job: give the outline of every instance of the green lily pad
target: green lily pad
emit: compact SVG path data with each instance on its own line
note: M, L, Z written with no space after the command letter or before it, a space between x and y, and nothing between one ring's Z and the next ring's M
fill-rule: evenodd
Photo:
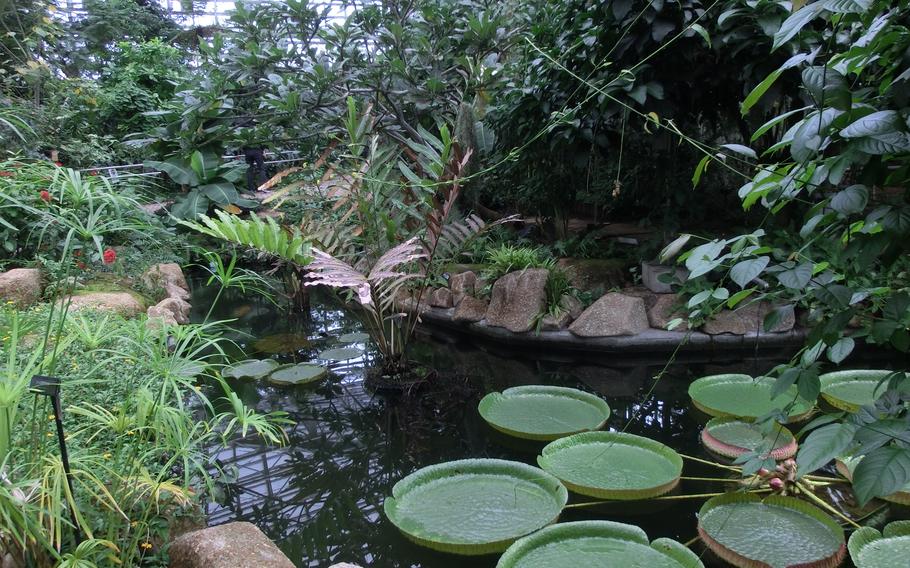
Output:
M887 389L887 383L880 382L892 372L885 370L847 370L823 374L819 376L822 397L830 404L838 409L853 413L859 411L861 406L874 404L875 400Z
M509 435L525 439L549 441L574 433L602 429L610 415L610 407L604 400L592 394L571 388L535 385L513 387L506 390L487 394L479 403L478 410L483 419L494 428Z
M346 347L342 348L338 348L330 349L320 352L318 356L319 359L329 361L343 361L356 358L363 354L363 350L352 347Z
M752 422L733 417L716 417L709 421L701 433L701 439L704 445L713 452L729 458L736 458L744 454L758 450L765 451L770 450L769 456L779 461L795 456L798 448L796 441L791 432L782 426L774 424L772 433L768 435L764 434L759 426Z
M496 568L613 567L686 568L705 568L697 555L683 545L671 539L660 538L650 543L645 532L637 526L608 521L580 521L552 525L519 540L509 547L500 559Z
M769 496L763 500L755 494L736 492L711 498L702 507L698 516L698 533L705 545L726 561L740 568L763 566L778 568L797 566L809 568L826 568L840 565L846 552L843 528L819 508L799 499L775 495Z
M263 353L274 354L294 353L304 348L309 347L311 343L307 335L303 333L281 333L264 337L254 342L253 347L258 351Z
M604 499L627 500L644 499L661 495L670 491L678 484L683 465L681 457L672 449L654 440L626 433L610 432L584 432L554 441L544 447L537 461L541 468L560 479L571 490L580 494Z
M851 559L857 568L891 568L899 558L910 559L910 521L893 521L885 526L882 532L870 527L863 527L855 531L849 538L848 547Z
M815 401L807 401L797 396L796 385L792 386L780 395L772 399L770 393L776 379L768 377L753 378L744 374L725 374L702 377L692 382L688 391L694 405L699 409L712 416L729 416L753 420L776 409L783 409L796 399L789 411L789 422L796 422L808 416L813 408Z
M370 340L370 335L366 333L358 332L352 333L347 333L339 337L338 341L342 343L362 343Z
M227 378L244 379L260 379L268 375L280 365L277 361L270 359L251 359L238 362L226 368L222 372L222 376Z
M324 367L307 363L284 365L275 369L269 376L269 381L276 384L283 385L296 385L305 384L319 380L327 375L327 369Z
M863 458L852 456L843 456L835 459L835 465L838 472L845 478L852 483L853 477L853 472ZM910 482L900 490L889 495L880 497L883 500L902 505L910 506Z
M532 466L518 462L494 459L468 459L433 465L416 471L395 484L392 497L385 499L384 508L386 516L407 538L423 546L450 553L473 555L501 552L517 539L540 529L556 520L567 501L567 490L556 478Z

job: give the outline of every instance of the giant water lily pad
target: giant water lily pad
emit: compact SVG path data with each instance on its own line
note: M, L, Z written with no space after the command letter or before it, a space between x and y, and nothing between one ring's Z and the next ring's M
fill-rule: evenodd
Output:
M513 387L500 392L489 393L480 401L478 408L480 415L495 429L519 438L549 441L574 433L602 428L610 415L610 407L605 401L595 395L571 388L537 385Z
M688 391L694 405L699 409L712 416L729 416L753 420L776 409L783 409L793 403L788 413L790 422L795 422L807 417L812 410L815 401L807 401L797 395L796 387L792 386L779 396L771 398L771 390L776 380L769 377L753 378L744 374L725 374L702 377L691 383Z
M319 359L329 361L343 361L356 358L362 355L363 351L360 349L352 347L344 347L342 348L338 348L330 349L320 352L318 356Z
M304 348L309 347L311 343L307 335L302 333L283 333L267 336L256 341L252 344L256 350L263 353L273 354L294 353Z
M754 494L735 492L711 498L702 507L698 516L698 532L705 545L726 561L740 568L763 566L774 568L797 566L809 568L824 568L838 566L844 558L846 550L843 528L819 508L796 498L773 495L763 499Z
M848 547L851 559L857 568L890 568L897 565L898 559L910 559L910 520L890 522L881 532L871 527L863 527L855 531L849 538Z
M360 332L355 332L351 333L342 334L338 339L339 342L344 343L362 343L367 341L370 339L370 335L366 333Z
M845 478L852 483L853 479L853 472L863 458L854 456L843 456L835 459L835 465L838 472ZM910 506L910 482L900 490L889 495L880 497L883 500L907 506Z
M887 383L881 381L893 372L885 370L847 370L828 373L820 375L821 395L828 403L837 408L849 412L857 412L861 406L874 404L875 400L887 389Z
M238 362L226 368L222 372L222 376L229 378L242 379L260 379L268 375L280 365L277 361L270 359L251 359Z
M769 434L765 434L759 425L753 422L731 417L717 417L710 420L702 431L701 439L704 445L713 452L729 458L736 458L744 454L755 451L766 451L770 450L769 455L776 460L783 460L794 456L797 451L797 443L791 432L785 428L776 424L772 425L772 430Z
M637 526L607 521L580 521L553 525L517 541L500 558L496 568L615 567L684 568L705 568L697 555L683 545L671 539L660 538L650 543L645 532Z
M494 459L468 459L438 464L418 470L395 484L392 497L386 499L384 506L386 516L406 537L419 544L440 551L469 555L484 554L503 551L514 541L555 521L567 501L567 490L556 478L532 466L518 462Z
M269 375L269 381L276 384L283 385L298 385L305 384L316 381L325 377L327 373L327 369L321 366L306 363L285 365L277 368Z
M558 478L570 489L580 494L604 499L629 500L650 498L667 493L677 485L682 472L682 459L674 450L654 440L626 433L610 432L585 432L557 440L544 447L537 461L541 467Z

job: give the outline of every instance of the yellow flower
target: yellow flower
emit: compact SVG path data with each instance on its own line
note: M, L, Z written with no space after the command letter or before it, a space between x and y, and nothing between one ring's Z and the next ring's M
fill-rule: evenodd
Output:
M52 437L53 435L53 433L51 432L47 432L46 435L48 437Z
M48 420L54 420L55 417L54 414L49 414L48 416Z
M135 527L138 526L138 521L134 521L136 520L132 521L131 521L130 525L131 527Z
M113 456L112 455L111 453L106 453L104 454L103 455L104 459L109 459Z
M148 542L143 542L140 546L142 549L147 550L151 549L152 548L152 544Z
M134 435L135 432L133 430L129 430L127 433L127 435L132 435L130 436Z
M11 305L15 303L13 300L9 300L6 303L7 305Z

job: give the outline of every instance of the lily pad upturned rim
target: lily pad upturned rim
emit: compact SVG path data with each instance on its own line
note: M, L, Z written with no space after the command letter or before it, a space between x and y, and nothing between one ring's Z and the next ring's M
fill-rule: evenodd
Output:
M361 349L352 347L341 347L324 350L318 354L317 358L323 360L336 362L350 360L361 356L365 352Z
M319 380L325 377L328 373L328 369L320 365L309 363L296 363L298 364L289 363L275 368L268 376L268 381L279 386L296 386L308 384ZM312 369L313 372L310 377L303 380L284 380L275 376L287 371L298 368L305 369Z
M853 471L862 459L862 457L848 456L840 456L835 459L835 469L846 479L852 483L853 479ZM902 489L889 495L877 497L882 500L906 506L910 506L910 482Z
M860 407L874 402L877 385L883 378L892 373L892 371L863 369L865 370L843 370L826 373L819 376L819 380L821 388L821 396L830 404L838 409L853 413L858 412ZM844 399L838 396L833 392L839 386L854 383L871 383L870 398L861 401Z
M769 377L759 377L755 378L745 374L718 374L698 378L689 385L688 392L694 406L703 412L713 417L722 417L727 416L754 420L761 415L748 415L738 414L729 409L713 407L699 398L702 393L711 388L724 384L730 384L735 385L740 384L753 386L757 384L767 383L769 389L776 379ZM815 401L809 401L797 396L796 401L790 411L788 423L798 422L808 417L814 409ZM785 393L792 393L795 397L797 392L795 384L789 388Z
M543 470L559 478L562 483L572 491L581 495L610 500L637 500L655 497L666 494L678 485L682 474L683 460L676 451L662 443L645 437L621 432L595 431L576 434L553 441L543 448L537 459L538 463ZM675 474L672 478L658 485L640 487L632 489L584 485L564 479L554 471L554 459L560 451L587 444L602 444L604 443L631 446L646 450L673 466Z
M691 550L677 541L667 538L659 538L650 543L647 534L638 526L611 521L599 520L590 520L555 524L520 539L510 546L498 561L496 568L521 568L522 558L540 547L552 547L564 544L571 546L571 540L582 539L601 538L620 543L624 542L631 546L646 546L678 563L681 568L705 568L700 558Z
M338 337L338 341L341 343L362 343L370 340L371 336L367 333L363 332L353 332L349 333L346 333Z
M611 414L611 410L608 403L598 396L575 388L543 385L524 385L509 388L499 392L492 392L483 397L478 405L478 411L483 419L493 428L506 434L519 438L538 441L549 441L580 432L599 430L605 426ZM539 395L573 399L594 407L601 412L603 419L597 424L593 424L589 427L556 432L538 433L523 431L501 421L497 422L491 414L495 405L510 397L530 396Z
M228 378L242 379L246 378L255 379L260 379L267 376L280 366L278 362L272 359L249 359L236 362L222 370L222 376ZM255 372L241 371L244 367L249 368L256 366L262 366L267 367L263 370L259 370Z
M816 506L796 498L778 495L771 495L763 498L751 493L732 492L713 497L704 503L699 511L697 533L705 545L722 559L736 566L750 567L755 566L767 566L759 559L749 558L715 540L702 525L703 518L713 509L723 506L740 504L744 506L759 504L789 509L805 515L823 525L839 539L841 543L838 549L831 554L815 561L801 564L807 568L833 568L840 565L846 554L846 544L843 528L832 518ZM725 523L721 526L735 528L734 524ZM769 542L768 546L775 546L775 542Z
M413 472L396 483L392 489L392 496L385 499L383 507L386 517L409 539L422 546L439 551L464 555L480 555L501 552L518 539L531 533L525 532L506 539L470 543L426 537L406 531L401 525L401 520L398 516L398 502L411 491L436 480L449 478L455 475L466 475L476 479L484 475L497 476L508 476L537 486L552 497L556 513L540 525L537 530L555 522L564 508L568 500L568 492L565 486L555 477L536 467L516 461L488 458L477 458L452 461L428 466Z
M863 558L862 550L868 546L891 548L884 553L892 558L906 557L910 549L910 520L893 521L884 527L882 531L867 526L856 530L849 538L847 546L851 559L858 568L890 568L893 564L882 564Z
M700 438L703 444L711 451L725 457L735 458L754 450L749 448L742 447L720 439L713 430L732 423L739 423L757 428L753 422L739 418L731 417L713 417L703 428ZM770 452L769 456L777 461L785 460L792 457L797 453L798 447L795 437L787 428L775 423L772 427L785 443L779 445Z

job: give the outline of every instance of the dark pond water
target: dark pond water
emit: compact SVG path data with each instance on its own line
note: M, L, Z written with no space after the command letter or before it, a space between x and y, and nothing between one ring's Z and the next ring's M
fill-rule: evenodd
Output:
M476 404L485 393L527 383L569 386L600 394L614 410L608 426L661 441L682 453L706 457L697 440L704 417L691 408L686 392L689 381L700 376L723 372L763 373L776 364L775 359L693 360L676 362L657 383L653 379L667 361L588 360L548 353L502 352L476 346L466 338L423 332L413 355L439 371L437 382L416 398L390 400L374 395L363 387L364 370L371 356L333 366L329 379L314 387L280 388L259 381L234 384L244 401L263 412L283 410L297 423L289 432L289 444L272 449L254 440L238 441L218 457L228 466L236 467L240 477L223 506L210 506L210 524L246 519L263 529L299 567L324 567L344 561L375 567L406 568L493 567L496 557L466 558L428 551L409 542L383 517L382 504L395 482L422 466L467 457L498 457L533 463L541 445L523 446L492 431L477 414ZM360 326L329 303L315 303L309 317L289 315L262 301L228 295L214 310L214 319L235 318L233 338L250 357L273 356L283 361L310 361L320 350L337 345L335 338ZM652 539L663 536L686 542L695 536L695 515L701 500L629 505L619 510L575 510L561 519L605 518L640 525ZM213 292L197 286L194 295L195 319L203 319ZM680 491L690 494L719 490L717 485L684 481ZM686 462L686 476L717 476L719 472Z

